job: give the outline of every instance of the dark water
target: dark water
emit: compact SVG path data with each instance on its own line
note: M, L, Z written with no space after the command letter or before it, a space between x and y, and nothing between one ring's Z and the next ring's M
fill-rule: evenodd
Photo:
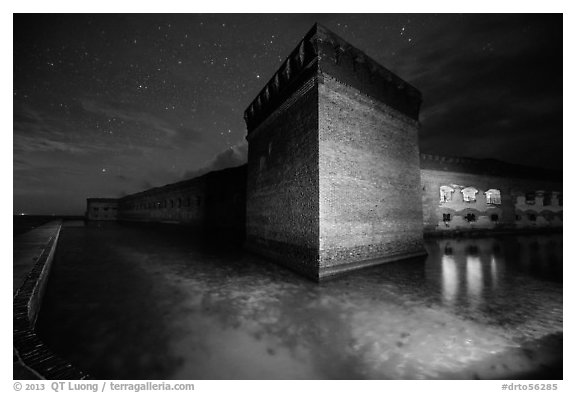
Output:
M317 379L518 378L562 378L562 235L556 235L427 241L428 258L380 265L319 285L223 242L210 246L197 240L198 236L181 230L124 226L114 223L85 226L68 224L63 230L38 327L47 344L94 377L106 379Z
M55 219L57 217L51 216L45 216L13 215L13 235L16 236L29 231L35 228Z

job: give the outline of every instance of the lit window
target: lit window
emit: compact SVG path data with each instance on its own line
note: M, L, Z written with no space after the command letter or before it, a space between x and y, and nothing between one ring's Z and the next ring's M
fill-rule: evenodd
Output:
M441 203L445 203L451 201L454 190L452 187L446 186L441 186L440 189L440 201Z
M500 190L494 189L490 189L485 192L486 198L486 203L489 204L496 205L500 205L501 203L501 199Z
M471 202L476 202L476 195L478 192L477 188L471 187L467 187L463 189L462 190L463 198L464 202L473 203Z

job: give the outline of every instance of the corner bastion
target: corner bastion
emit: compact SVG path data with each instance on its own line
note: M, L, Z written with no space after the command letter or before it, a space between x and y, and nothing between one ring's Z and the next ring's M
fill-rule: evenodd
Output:
M421 101L420 92L324 27L316 24L306 35L245 111L249 145L248 156L246 214L246 247L255 252L267 256L317 280L342 272L370 265L424 254L418 140L418 117Z

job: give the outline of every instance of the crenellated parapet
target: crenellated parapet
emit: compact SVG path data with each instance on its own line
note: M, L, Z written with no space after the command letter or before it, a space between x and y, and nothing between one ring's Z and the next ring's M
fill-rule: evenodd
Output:
M316 25L316 34L319 58L319 69L321 73L336 79L341 83L354 87L362 93L387 105L413 119L418 120L422 97L420 91L415 88L365 54L360 50L354 47L338 36L321 25Z
M249 134L254 129L275 110L306 81L314 77L331 77L343 84L353 87L362 93L387 105L409 117L417 121L422 100L421 92L379 64L361 51L353 47L335 34L321 25L315 24L290 54L281 66L259 93L245 111L244 116Z
M317 64L318 56L316 40L316 24L299 43L272 77L244 112L244 117L249 133L254 129L288 98L291 94L297 90L303 80L305 80L317 72Z

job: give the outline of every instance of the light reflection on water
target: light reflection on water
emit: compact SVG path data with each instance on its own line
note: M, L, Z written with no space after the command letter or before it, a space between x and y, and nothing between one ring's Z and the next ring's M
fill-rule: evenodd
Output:
M442 255L442 275L443 279L442 283L443 297L446 304L450 306L454 305L456 300L459 288L458 270L455 259L452 255Z
M98 378L229 379L484 378L545 377L552 372L556 377L562 357L562 235L469 239L437 239L427 241L428 258L385 264L317 285L282 268L233 247L206 246L184 231L112 225L64 228L39 325L43 338L58 352Z

